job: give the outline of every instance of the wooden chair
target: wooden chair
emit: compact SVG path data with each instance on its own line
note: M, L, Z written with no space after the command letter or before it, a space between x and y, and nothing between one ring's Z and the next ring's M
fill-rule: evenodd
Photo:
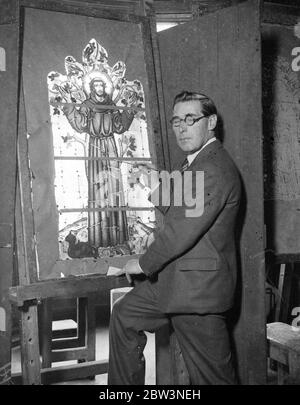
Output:
M290 318L289 314L290 308L290 302L292 290L292 282L295 271L295 266L299 259L299 255L278 255L275 259L275 264L280 264L278 284L278 296L275 309L274 322L267 324L267 338L270 363L270 368L277 371L277 377L278 385L289 384L300 384L300 328L294 327L288 324Z
M96 358L96 352L95 348L96 338L95 311L93 296L85 297L77 298L75 303L76 307L76 321L70 319L66 321L71 324L68 328L60 329L53 329L54 320L53 315L53 299L43 300L39 314L40 320L39 324L40 334L40 350L42 358L42 368L50 368L53 362L59 362L63 361L76 360L80 363L88 361L94 361ZM64 325L67 323L64 320Z

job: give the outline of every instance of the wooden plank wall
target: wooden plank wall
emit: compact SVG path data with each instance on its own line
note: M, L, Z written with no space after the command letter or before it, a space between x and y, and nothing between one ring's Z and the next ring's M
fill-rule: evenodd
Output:
M8 289L12 284L13 262L14 215L15 195L16 165L17 109L18 77L17 71L18 65L18 27L14 20L14 3L7 1L0 1L0 42L1 52L0 85L1 90L0 107L1 114L0 127L0 137L1 141L0 156L0 187L1 191L0 212L0 261L1 265L0 278L0 384L8 384L10 380L10 349L11 327L11 307L8 298Z
M300 118L299 114L300 80L298 66L293 64L297 57L291 53L300 46L300 36L297 29L300 19L300 2L299 7L265 6L264 11L262 28L263 64L263 99L264 121L264 161L265 183L265 204L267 239L268 252L277 255L289 255L291 260L299 260L300 250L299 240L300 224L299 206L300 202Z
M197 90L208 94L213 98L219 110L223 125L222 136L226 147L234 159L241 173L244 184L244 198L240 220L239 254L240 270L236 310L234 316L237 321L234 332L234 338L241 382L245 384L263 384L266 379L265 310L264 304L265 290L263 227L263 194L261 81L259 1L254 0L210 14L159 33L159 43L164 89L166 116L170 118L172 111L172 102L175 95L183 89ZM174 169L178 161L182 161L183 156L176 143L169 126L169 141L171 153L171 165Z

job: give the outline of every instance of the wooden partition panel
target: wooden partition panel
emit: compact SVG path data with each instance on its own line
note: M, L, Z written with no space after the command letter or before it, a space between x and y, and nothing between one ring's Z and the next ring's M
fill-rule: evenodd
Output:
M287 255L294 260L299 260L300 247L299 243L300 223L299 207L300 201L300 126L299 105L300 93L299 56L300 36L298 25L300 18L300 8L289 8L265 7L264 20L262 27L263 83L264 138L265 203L268 252L277 255Z
M10 3L1 1L0 4L1 11L0 22L0 86L1 90L0 105L1 112L0 129L0 137L1 141L0 154L0 186L1 190L0 217L0 261L1 265L0 272L0 385L9 383L10 377L10 349L11 327L11 308L8 296L8 289L12 284L14 223L15 186L16 166L16 158L17 112L16 108L17 104L18 80L17 70L18 64L18 28L17 24L13 23L10 13Z
M215 101L220 117L220 138L238 166L243 182L243 201L239 218L239 233L238 237L240 269L236 304L233 316L234 340L240 378L242 384L264 384L266 379L265 314L264 303L265 285L264 260L263 221L262 126L261 87L260 8L260 2L256 0L246 2L205 15L185 24L179 25L169 30L159 33L159 43L164 92L166 116L171 118L173 97L182 90L199 91L207 94ZM170 126L169 137L171 165L174 169L183 159L183 155L177 146Z

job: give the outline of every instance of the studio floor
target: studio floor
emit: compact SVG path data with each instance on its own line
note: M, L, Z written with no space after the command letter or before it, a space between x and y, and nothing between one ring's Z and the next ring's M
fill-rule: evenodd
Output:
M110 311L108 307L104 307L96 312L96 360L103 360L108 359L109 351L108 330ZM150 333L146 333L147 337L147 343L144 354L146 361L146 372L145 385L155 385L155 335ZM107 374L101 374L103 375L98 375L93 379L87 379L68 381L64 381L53 384L54 385L107 385ZM19 373L21 372L21 359L20 344L14 343L12 350L12 374ZM64 329L76 326L75 322L71 319L67 320L54 321L53 325L53 329ZM277 385L276 372L272 371L268 366L268 385ZM67 365L75 362L65 362L63 363L53 363L51 367L56 367L62 365ZM18 342L17 338L14 342Z

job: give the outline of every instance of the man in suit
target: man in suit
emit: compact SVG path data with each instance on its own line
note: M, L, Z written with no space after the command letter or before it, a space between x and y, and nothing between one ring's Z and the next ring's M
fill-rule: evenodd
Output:
M112 312L110 327L110 352L108 384L133 385L144 385L145 366L143 354L146 338L144 331L153 332L168 322L172 323L177 338L187 367L191 384L236 384L226 322L226 313L233 305L236 277L235 223L239 205L241 188L239 175L237 169L229 155L215 136L217 124L217 110L211 99L203 94L184 91L175 97L171 122L178 145L187 154L187 161L183 169L192 173L193 177L192 185L193 193L197 191L197 172L204 172L204 206L198 216L188 214L187 205L177 206L171 201L170 207L164 207L165 217L164 225L157 235L155 240L139 260L129 260L124 269L129 280L134 275L145 273L147 278L116 303Z

